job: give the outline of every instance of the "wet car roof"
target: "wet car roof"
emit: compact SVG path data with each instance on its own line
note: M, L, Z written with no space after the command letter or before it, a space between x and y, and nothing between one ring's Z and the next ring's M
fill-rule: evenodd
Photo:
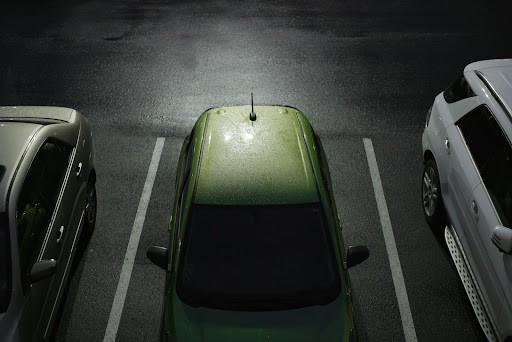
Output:
M202 151L199 174L194 202L206 204L267 204L310 203L319 201L310 160L298 116L302 114L294 108L274 106L255 106L256 120L252 122L249 117L251 106L237 106L212 109L206 112L208 119Z

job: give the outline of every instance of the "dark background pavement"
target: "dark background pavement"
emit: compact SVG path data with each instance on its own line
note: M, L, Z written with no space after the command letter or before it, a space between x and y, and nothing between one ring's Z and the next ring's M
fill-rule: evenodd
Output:
M453 265L441 242L430 231L423 218L420 200L420 185L422 169L421 139L426 113L435 95L445 88L473 60L511 57L509 6L507 2L366 0L326 1L166 1L162 0L84 1L41 1L3 2L0 6L0 105L55 105L76 108L88 118L93 128L97 158L98 224L73 274L54 335L57 341L102 341L133 222L157 136L166 138L118 333L118 341L152 341L157 339L163 292L163 273L145 259L145 249L152 244L167 244L167 228L173 200L175 171L181 142L199 115L209 107L249 103L251 91L257 104L288 104L304 111L323 140L331 170L338 208L345 231L346 244L368 244L372 255L367 262L351 270L358 327L362 341L401 341L404 337L362 138L372 139L392 223L418 341L479 341L483 336Z

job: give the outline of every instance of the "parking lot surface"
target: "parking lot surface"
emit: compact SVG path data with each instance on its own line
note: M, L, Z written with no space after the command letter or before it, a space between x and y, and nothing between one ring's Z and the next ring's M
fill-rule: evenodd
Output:
M48 105L74 107L87 117L93 129L96 150L98 211L96 228L90 239L82 242L53 336L58 341L120 341L157 341L162 307L164 273L144 257L149 245L167 245L167 231L173 202L175 173L181 144L199 115L208 108L227 105L248 104L253 91L255 104L277 104L295 106L307 115L323 143L329 163L334 191L347 245L367 245L372 253L366 262L350 270L357 323L361 341L480 341L484 338L443 241L432 234L423 217L420 195L422 170L421 136L427 112L436 94L449 85L470 61L512 56L506 33L506 2L482 5L476 2L364 1L182 1L71 1L4 3L0 9L0 105ZM108 324L120 280L127 286L114 326ZM135 256L129 278L121 277L127 254ZM133 250L127 246L141 217L140 239ZM151 163L157 141L162 143L157 168ZM150 191L144 188L151 169L155 176ZM148 200L146 210L138 214L141 198Z

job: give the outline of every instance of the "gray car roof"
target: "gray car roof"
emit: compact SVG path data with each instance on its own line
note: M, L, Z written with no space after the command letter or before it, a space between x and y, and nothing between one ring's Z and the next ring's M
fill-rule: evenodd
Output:
M11 107L0 107L0 120L4 119L49 119L70 122L72 115L74 110L69 108L57 107L33 106L13 106Z
M6 202L8 189L17 167L26 149L31 138L41 126L39 124L20 122L0 121L0 206L0 212L6 211Z

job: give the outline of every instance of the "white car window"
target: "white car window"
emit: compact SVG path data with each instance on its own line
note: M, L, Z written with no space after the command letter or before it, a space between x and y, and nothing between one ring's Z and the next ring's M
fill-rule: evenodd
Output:
M495 118L486 106L480 106L463 117L457 123L461 130L469 150L474 160L479 171L480 175L503 225L510 227L512 222L512 176L512 150L509 142Z
M453 103L461 100L467 98L475 96L475 94L469 85L467 81L464 76L461 76L448 87L443 93L444 98L447 103Z

